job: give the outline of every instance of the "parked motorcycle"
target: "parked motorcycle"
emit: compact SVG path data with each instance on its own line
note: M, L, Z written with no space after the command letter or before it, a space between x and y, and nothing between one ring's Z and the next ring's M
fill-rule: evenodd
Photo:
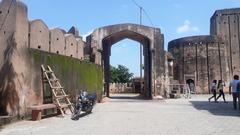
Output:
M93 107L97 98L97 97L96 93L92 94L89 94L89 93L85 91L81 91L74 107L74 110L72 115L72 119L74 120L78 120L81 116L84 112L84 114L88 114L92 112Z

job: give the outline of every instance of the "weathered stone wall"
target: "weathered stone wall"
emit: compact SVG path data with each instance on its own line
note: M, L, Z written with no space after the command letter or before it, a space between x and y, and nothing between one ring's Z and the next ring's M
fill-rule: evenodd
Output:
M213 15L211 18L211 29L210 31L212 35L216 35L221 37L224 40L226 48L227 56L227 62L230 64L228 65L229 73L228 75L231 79L234 74L240 74L240 60L239 62L240 56L240 49L239 51L240 45L240 33L239 29L240 19L239 21L240 13L240 8L232 8L234 9L229 9L217 10Z
M43 96L41 80L41 73L40 64L49 64L56 71L56 75L60 78L61 82L71 96L74 97L79 89L84 89L92 91L97 91L100 96L102 89L102 70L100 66L83 62L80 61L80 57L78 58L77 52L81 52L81 58L85 55L83 52L85 42L81 41L82 46L79 51L77 46L78 46L76 38L80 36L73 37L74 45L66 46L66 33L59 29L49 30L42 20L29 21L27 17L27 6L18 0L2 0L0 4L0 115L23 116L27 115L29 112L28 107L35 104L43 104ZM68 57L72 54L74 58ZM67 48L69 52L65 52Z
M228 81L226 74L227 72L225 48L224 47L223 41L219 38L215 36L196 36L194 37L187 37L174 40L169 42L168 51L172 53L173 57L175 58L174 63L174 79L180 81L180 83L186 83L187 80L190 79L194 80L198 93L209 93L210 82L215 79L219 80Z

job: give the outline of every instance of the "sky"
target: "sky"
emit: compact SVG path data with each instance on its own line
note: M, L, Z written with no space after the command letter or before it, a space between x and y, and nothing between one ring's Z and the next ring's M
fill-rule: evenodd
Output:
M134 23L139 24L140 20L139 13L139 9L133 2L133 0L22 0L28 7L28 15L30 20L41 19L47 24L50 29L58 27L68 31L72 26L76 26L79 30L81 36L85 37L91 33L95 29L104 26L123 23ZM240 0L134 0L143 7L147 14L143 14L142 20L142 24L148 26L160 28L162 33L164 34L164 47L166 51L167 49L168 42L175 39L188 36L201 35L209 35L210 27L210 18L216 10L220 9L240 7ZM139 43L128 39L123 40L112 46L111 59L110 64L116 66L120 64L128 67L135 76L139 76Z

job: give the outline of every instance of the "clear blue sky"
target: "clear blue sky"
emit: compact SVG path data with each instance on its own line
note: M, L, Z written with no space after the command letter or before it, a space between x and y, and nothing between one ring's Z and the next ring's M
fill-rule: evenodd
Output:
M59 27L63 29L68 30L71 26L75 26L80 30L80 35L85 36L98 27L115 24L124 23L139 23L139 9L133 4L132 0L22 0L28 5L29 18L30 20L37 19L41 19L51 28ZM167 43L174 39L187 36L198 35L205 35L209 34L210 26L210 18L216 9L240 7L240 0L134 0L146 10L152 21L154 27L159 27L164 35L165 37L165 49L167 49ZM137 77L139 74L139 43L129 40L124 40L114 45L112 49L111 64L115 66L119 64L126 65ZM144 13L143 18L143 25L152 26Z

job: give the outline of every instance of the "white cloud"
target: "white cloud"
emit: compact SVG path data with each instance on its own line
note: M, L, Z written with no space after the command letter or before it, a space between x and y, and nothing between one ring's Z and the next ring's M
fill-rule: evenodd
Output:
M191 32L195 32L199 31L199 28L195 26L192 26L191 22L189 20L185 20L183 25L177 28L177 33L182 33Z
M93 34L93 30L90 31L85 34L81 35L84 42L85 40L86 42L86 37L90 35L92 32Z

